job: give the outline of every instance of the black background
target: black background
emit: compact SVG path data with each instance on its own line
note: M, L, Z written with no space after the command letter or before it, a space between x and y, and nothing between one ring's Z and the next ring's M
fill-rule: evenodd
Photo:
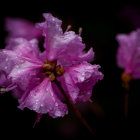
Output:
M139 86L140 82L139 80L133 80L130 85L131 89L129 99L129 115L127 121L124 117L123 112L123 105L124 91L120 77L120 76L123 71L116 66L116 53L118 44L114 37L119 33L128 33L140 27L140 5L137 3L123 2L116 1L110 3L93 1L93 3L87 1L83 2L69 1L61 2L55 1L51 2L38 0L33 2L29 1L8 2L4 1L0 2L0 47L4 49L6 33L4 29L4 21L5 17L19 17L35 22L39 22L43 20L42 13L49 12L55 16L63 20L63 29L66 29L67 25L71 24L74 31L78 33L78 28L83 27L82 37L88 48L93 47L95 54L95 59L93 63L102 65L100 70L104 73L104 79L97 84L93 89L93 95L92 99L99 104L105 114L97 114L93 111L95 110L90 103L85 103L77 104L77 106L85 118L96 133L97 137L112 138L118 137L139 136L140 131L139 127L140 99L140 90ZM0 125L1 133L6 131L7 135L14 129L14 133L11 135L15 137L18 133L21 136L27 136L28 132L33 136L39 135L45 139L60 138L70 139L79 138L91 139L94 138L83 126L70 110L69 115L67 115L63 118L53 119L46 115L44 115L40 122L34 129L32 128L33 124L36 119L36 113L27 109L22 111L17 108L18 102L12 97L10 93L5 94L0 96Z

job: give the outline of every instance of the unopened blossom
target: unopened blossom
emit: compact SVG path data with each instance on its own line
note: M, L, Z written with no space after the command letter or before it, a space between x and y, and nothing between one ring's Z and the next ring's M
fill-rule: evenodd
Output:
M89 100L92 95L92 88L97 82L103 78L103 74L97 70L101 67L98 65L92 65L87 62L92 62L94 55L92 48L87 52L84 51L86 45L82 43L82 38L78 35L71 31L67 31L63 33L61 26L62 22L58 19L54 17L50 14L44 14L45 21L41 23L36 24L36 28L40 29L45 39L44 46L45 50L44 52L40 52L37 39L28 40L24 38L17 38L11 39L6 47L6 49L0 50L0 70L5 72L7 79L7 81L17 86L12 90L14 96L18 99L20 105L19 106L20 109L28 108L35 111L40 114L45 114L47 113L54 118L63 116L68 113L67 105L63 102L65 99L58 86L54 81L56 80L60 82L63 89L69 96L74 103L80 101L84 102Z
M126 77L129 81L131 78L131 77L135 79L140 78L140 31L139 29L135 31L134 31L129 34L121 34L117 35L117 37L116 38L119 43L119 46L117 54L117 63L120 68L124 69L124 73L125 72L123 76L124 78L122 79L126 79ZM129 74L129 78L128 76Z

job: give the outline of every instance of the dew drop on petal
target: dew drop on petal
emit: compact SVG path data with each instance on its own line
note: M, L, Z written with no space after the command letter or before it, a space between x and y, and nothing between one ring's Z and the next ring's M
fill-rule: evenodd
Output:
M53 92L50 92L51 96L53 96Z
M86 74L83 72L82 75L83 76Z
M61 112L57 110L55 113L55 116L61 116Z
M10 59L6 58L6 62Z
M5 68L6 71L8 67L7 66L3 67Z
M56 108L58 105L57 101L55 104Z

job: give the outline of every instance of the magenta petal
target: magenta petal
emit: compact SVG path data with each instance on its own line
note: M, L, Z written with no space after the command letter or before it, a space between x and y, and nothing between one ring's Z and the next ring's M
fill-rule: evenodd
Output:
M7 41L8 43L11 38L22 37L28 39L26 40L30 40L34 38L39 38L41 37L41 33L40 30L35 28L34 24L28 21L21 19L7 18L5 22L6 23L5 26L6 29L9 33L9 35L7 39Z
M59 82L60 82L62 87L64 90L67 95L68 93L68 95L71 99L73 102L74 103L76 103L76 100L79 94L79 88L77 87L72 79L72 78L69 72L66 71L63 75L63 76L57 78Z
M38 55L39 57L40 51L38 47L38 41L35 39L33 39L29 41L23 38L17 38L15 39L11 39L11 40L7 46L6 47L7 50L11 50L15 52L18 56L21 55L19 56L25 57L37 59Z
M65 72L66 71L62 77L64 78L62 80L62 78L58 80L60 81L63 86L63 84L65 85L64 89L67 88L67 92L73 100L74 101L81 101L85 102L85 101L89 100L92 94L92 89L93 87L98 81L103 79L103 74L97 70L101 67L98 65L92 65L88 63L82 63L84 64L80 64L72 66L65 68ZM78 92L73 92L76 91ZM69 76L69 80L68 78Z
M22 108L26 107L37 112L42 114L49 113L49 115L53 117L53 118L60 117L64 116L67 112L67 108L65 104L64 104L59 100L57 96L54 92L52 86L52 84L50 80L46 78L42 83L30 91L27 97L22 98L21 97L20 104L19 108L24 109Z
M74 32L70 31L71 32L67 32L63 35L54 37L54 39L52 43L48 47L49 49L47 53L47 59L51 61L57 59L59 64L63 65L63 66L67 65L76 64L84 61L88 61L89 62L93 60L94 54L93 50L91 49L86 53L85 51L84 53L85 46L86 45L82 43L82 40L80 36L75 34Z
M126 34L121 34L117 36L117 41L119 42L119 46L117 54L117 62L119 67L124 68L126 73L131 74L133 78L140 78L140 40L139 42L140 36L140 31L139 29L135 31L130 33L131 34L125 35Z
M63 36L57 37L52 46L48 55L50 60L51 59L57 58L59 63L64 66L66 65L77 64L84 61L88 61L88 62L92 61L94 57L94 53L92 49L91 49L87 52L88 53L84 52L85 46L86 45L82 43L82 39L78 34L77 36L74 32L70 31L68 32L66 32Z
M1 71L0 74L0 93L4 93L14 89L18 87L17 86L15 83L12 83L11 79L8 79L6 74L5 73Z
M130 61L131 61L132 53L135 48L134 41L132 39L132 35L135 37L135 33L131 35L129 36L128 36L124 34L118 35L117 37L118 43L119 41L120 46L118 50L117 56L117 60L118 66L123 67L121 68L125 68Z
M46 49L46 56L49 61L58 60L58 63L64 66L68 65L75 64L85 61L91 62L92 61L94 57L94 53L92 49L91 49L87 52L88 53L84 52L85 46L86 45L82 43L82 38L78 35L77 35L73 32L72 31L66 32L63 34L61 27L62 21L54 17L50 14L44 14L45 19L46 21L42 23L37 24L37 27L41 29L45 37L45 41L44 46Z
M39 69L43 66L43 62L42 62L39 60L38 59L39 52L37 48L36 40L34 40L28 41L22 38L16 38L18 39L13 39L7 48L8 49L2 50L0 52L0 71L3 71L5 74L7 79L5 80L8 82L12 82L12 83L17 85L18 87L12 91L14 92L13 94L14 96L19 98L32 83L34 83L30 81L32 80L36 81L37 84L40 79L41 78L38 78L40 70ZM0 86L4 86L4 83L3 85ZM39 80L36 80L37 79Z
M9 80L7 80L7 76L4 72L0 71L0 87L7 87L10 83L11 85L11 81Z
M44 36L47 37L47 41L46 39L47 43L46 41L47 44L52 40L55 35L59 35L62 34L62 30L61 27L62 21L57 18L53 17L52 14L48 13L44 13L43 16L45 19L45 21L41 23L37 23L36 26L38 28L42 31Z

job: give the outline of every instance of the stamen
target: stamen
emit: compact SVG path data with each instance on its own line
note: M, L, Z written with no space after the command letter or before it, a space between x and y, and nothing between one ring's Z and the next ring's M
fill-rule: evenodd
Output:
M53 71L55 69L57 62L58 61L51 61L53 62L49 61L45 61L44 63L44 67L46 71L47 70Z
M81 26L79 29L79 35L81 36L83 28L82 30Z
M56 74L57 76L61 76L64 72L64 70L59 64L56 68Z
M55 80L55 76L54 73L51 73L49 76L50 80L53 81Z
M72 26L70 25L68 25L66 31L65 32L69 31L70 30Z
M57 65L57 61L50 61L46 60L44 63L44 65L42 69L42 73L44 73L45 77L47 77L52 81L54 81L56 77L57 76L61 76L64 72L64 70L60 65L56 66Z
M44 68L48 70L51 70L52 68L53 67L49 64L44 64Z
M0 94L2 94L6 92L6 88L2 87L0 89Z
M92 103L93 103L93 100L89 99L89 102Z
M7 87L0 87L0 94L2 94L6 92L10 91L16 88L18 86L16 84L12 84Z

